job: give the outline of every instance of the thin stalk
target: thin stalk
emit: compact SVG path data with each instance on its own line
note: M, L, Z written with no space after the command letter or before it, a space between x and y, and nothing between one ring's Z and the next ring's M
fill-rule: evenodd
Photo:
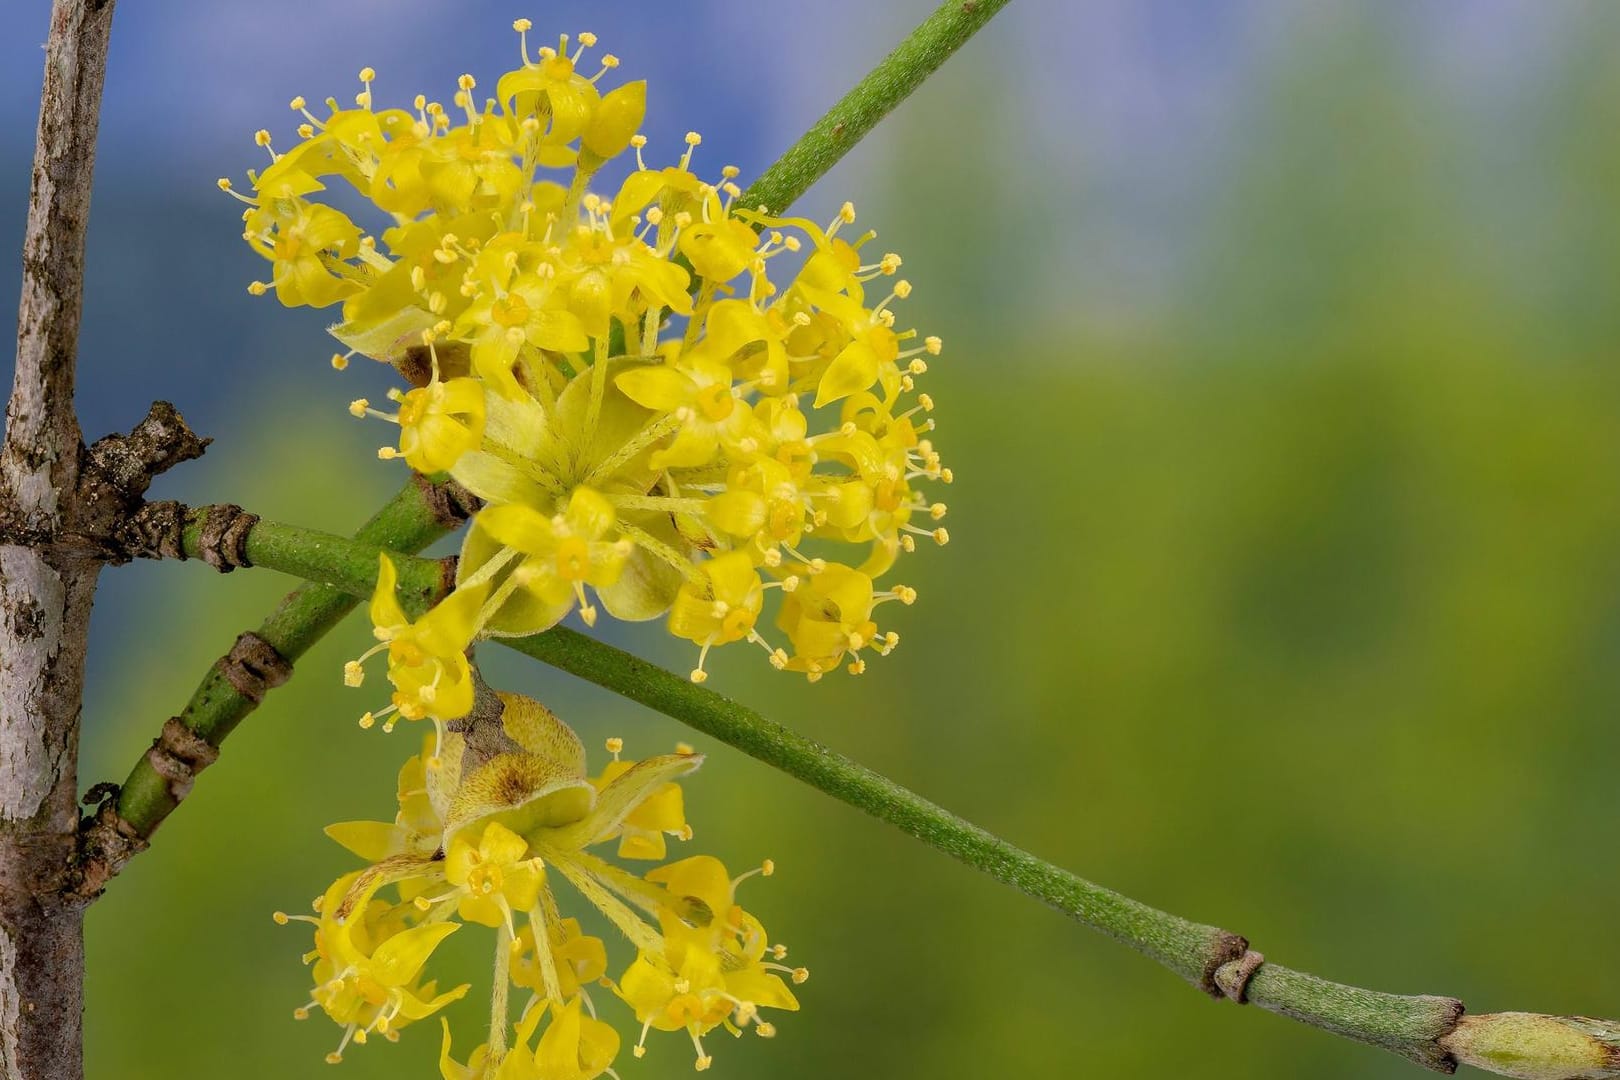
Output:
M1387 1049L1431 1070L1450 1073L1462 1062L1509 1076L1546 1080L1588 1080L1620 1076L1620 1026L1604 1021L1511 1012L1464 1017L1463 1003L1451 997L1392 994L1336 983L1268 961L1240 935L1164 912L1055 866L966 821L891 780L748 708L614 647L568 629L558 627L530 637L500 640L501 644L672 717L906 833L1147 956L1214 996L1256 1005L1334 1034ZM312 573L333 586L364 596L374 587L378 552L375 546L282 525L259 523L246 540L255 562L285 572ZM443 569L438 561L397 556L401 602L415 616L433 602ZM581 872L560 866L572 882Z
M740 195L737 205L751 209L764 206L780 214L833 166L877 124L1007 4L1007 0L946 0Z

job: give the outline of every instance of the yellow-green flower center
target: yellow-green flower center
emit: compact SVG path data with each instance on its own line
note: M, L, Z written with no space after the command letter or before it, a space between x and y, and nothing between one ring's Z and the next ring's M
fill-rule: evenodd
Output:
M525 325L530 320L530 309L522 296L514 293L495 301L491 307L491 317L500 326L511 328Z
M585 541L578 537L566 537L559 543L556 555L557 572L563 579L571 581L583 581L589 569L590 561L589 548Z
M709 421L720 422L729 417L735 408L736 402L729 384L715 383L699 390L696 395L696 402L700 411Z

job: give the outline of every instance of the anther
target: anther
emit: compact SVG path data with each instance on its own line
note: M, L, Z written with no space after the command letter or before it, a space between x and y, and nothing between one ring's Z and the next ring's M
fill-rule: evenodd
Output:
M362 418L365 416L370 404L368 399L364 398L357 398L349 403L348 410L351 415L357 418Z
M288 915L282 911L278 910L272 913L272 920L278 925L284 926L288 924L290 920Z
M622 738L616 736L605 739L605 748L608 752L616 755L622 752L624 747L624 742Z
M363 83L369 83L375 80L376 73L374 68L368 66L361 69L358 75L359 80Z
M939 355L942 350L942 339L937 336L929 336L925 338L924 346L927 352L932 355Z

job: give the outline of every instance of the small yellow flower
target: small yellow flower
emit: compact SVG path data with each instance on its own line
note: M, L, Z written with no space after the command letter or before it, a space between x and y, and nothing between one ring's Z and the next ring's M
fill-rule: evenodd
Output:
M616 853L622 858L659 860L664 858L667 851L666 834L688 840L692 831L685 818L682 790L677 783L667 783L649 793L632 812L625 816L617 832L620 842ZM605 765L601 774L591 781L600 792L636 766L637 761L616 759ZM612 838L604 835L603 840Z
M617 993L635 1009L637 1019L647 1028L688 1033L697 1049L699 1070L709 1065L700 1037L724 1022L739 1028L754 1022L762 1035L773 1029L759 1021L761 1007L796 1012L799 1002L777 972L787 972L800 982L809 975L801 969L791 969L765 957L779 954L768 945L765 931L760 922L734 903L735 886L742 878L732 879L718 860L698 855L648 872L647 880L661 885L673 901L661 914L665 946L660 953L641 952L618 982Z
M327 1059L336 1063L351 1040L363 1043L371 1031L387 1035L410 1022L421 1019L465 995L468 985L437 995L434 983L420 983L421 970L437 947L460 926L449 922L407 928L388 905L369 903L377 885L361 886L361 875L352 874L336 880L323 899L319 918L299 917L316 925L313 973L315 988L311 1004L319 1007L346 1030L340 1046ZM357 901L346 907L345 902L358 885L362 890ZM294 1014L300 1018L307 1014L307 1005Z
M607 954L605 944L600 938L582 933L579 921L573 918L564 918L558 922L548 923L549 947L560 993L564 999L571 999L584 987L588 987L603 977L606 971ZM535 937L535 926L531 923L519 931L513 951L510 974L514 985L539 993L545 993L545 978Z
M602 590L616 583L632 548L631 542L614 537L619 522L611 504L599 493L585 486L574 491L562 513L548 517L519 502L487 508L476 515L461 565L464 582L486 580L502 566L511 565L497 594L500 598L495 613L484 620L486 632L529 634L553 625L577 603L587 624L594 622L596 613L586 596L586 586Z
M451 1056L451 1032L445 1020L439 1067L444 1080L590 1080L609 1072L620 1046L620 1036L611 1026L581 1012L582 998L574 995L566 1005L553 1001L545 1007L533 1009L516 1026L518 1042L502 1056L492 1073L488 1044L477 1047L466 1065L459 1065ZM532 1053L528 1045L540 1021L549 1016L551 1020Z
M397 571L386 553L380 556L378 578L369 611L380 644L345 666L345 682L358 686L363 680L362 663L375 653L386 650L388 657L388 676L395 689L390 707L367 715L362 724L386 718L385 729L392 728L394 712L409 721L429 717L442 722L464 716L472 707L474 692L470 666L465 653L476 631L475 619L488 588L458 589L413 624L396 599Z
M496 821L490 821L474 842L465 833L452 841L446 855L445 879L456 888L457 912L462 919L492 927L503 925L511 927L513 911L526 912L536 904L544 875L543 862L531 854L525 840Z

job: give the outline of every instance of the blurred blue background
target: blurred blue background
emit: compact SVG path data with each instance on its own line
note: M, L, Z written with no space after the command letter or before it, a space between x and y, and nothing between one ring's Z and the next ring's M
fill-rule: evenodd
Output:
M852 196L918 287L906 313L948 345L930 377L952 466L952 546L915 559L922 601L901 616L905 646L862 678L805 686L740 655L719 655L711 682L1046 857L1156 905L1247 933L1269 957L1337 979L1397 991L1458 994L1476 1010L1620 1013L1615 918L1620 605L1620 4L1537 0L1019 0L803 200L816 217ZM254 128L290 135L289 97L351 94L359 66L376 66L381 99L448 87L463 69L488 80L516 58L509 20L529 15L539 31L591 29L652 87L647 129L656 150L700 129L705 157L756 174L932 7L926 2L701 0L677 4L281 0L265 4L125 3L115 23L89 249L80 410L90 437L133 424L153 396L173 400L216 445L154 493L348 532L401 481L343 405L386 384L379 370L330 371L323 316L245 294L261 265L239 240L238 208L212 182L260 163ZM741 866L772 855L778 876L749 886L750 905L815 973L776 1041L717 1045L715 1075L1397 1077L1417 1068L1258 1012L1213 1004L1133 954L722 746L694 740L711 759L687 790L699 848ZM414 746L353 725L370 698L339 687L339 665L368 641L357 621L338 631L233 739L185 806L89 914L88 1062L92 1077L323 1076L336 1028L289 1018L307 994L303 934L271 925L270 910L299 907L350 863L318 830L329 821L390 814L393 771ZM273 574L148 564L109 571L97 609L81 780L120 779L212 660L288 586ZM14 3L0 47L0 251L20 249L46 3ZM595 748L610 733L654 753L691 733L556 673L494 655L491 676L553 704ZM349 1054L347 1077L432 1076L436 1029ZM619 1069L626 1079L685 1075L689 1054L671 1038ZM614 640L675 665L690 663L656 627L626 627ZM448 959L482 984L483 944ZM15 262L0 259L0 297L17 294Z

